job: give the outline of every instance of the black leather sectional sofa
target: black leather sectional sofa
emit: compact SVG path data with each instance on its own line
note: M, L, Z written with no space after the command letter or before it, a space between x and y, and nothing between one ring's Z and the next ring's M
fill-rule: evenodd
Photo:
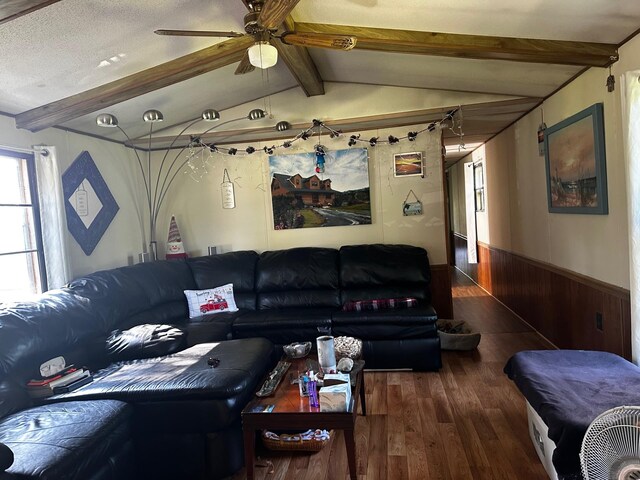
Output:
M278 357L277 346L296 340L314 340L319 334L348 335L363 339L365 359L369 368L410 368L436 371L441 365L435 312L430 305L430 267L425 249L401 245L359 245L337 249L305 248L263 252L244 251L177 261L161 261L98 272L72 281L67 287L44 294L36 301L9 305L0 310L0 441L12 450L15 460L0 479L49 479L224 478L243 466L240 412ZM94 373L94 381L78 390L35 402L27 395L26 381L38 376L39 364L61 354L70 364L88 366ZM183 291L214 288L232 282L238 310L189 319ZM341 311L347 301L414 296L418 301L417 308L374 311ZM113 351L113 335L146 325L161 332L160 337L147 339L130 352ZM156 325L169 325L180 334L173 337Z

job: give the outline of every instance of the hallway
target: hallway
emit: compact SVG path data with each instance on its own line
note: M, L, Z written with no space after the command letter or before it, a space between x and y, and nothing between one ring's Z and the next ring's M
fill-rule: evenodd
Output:
M363 480L388 479L543 480L547 477L528 436L524 398L501 370L512 353L522 350L552 348L547 342L508 310L459 272L452 273L454 316L483 334L478 350L470 352L443 351L443 368L437 373L399 371L375 371L365 373L368 416L358 418L356 433L358 464L358 478ZM265 467L256 469L256 479L300 480L349 479L347 462L342 432L335 432L331 441L322 451L312 455L305 454L287 455L264 451L262 457L273 462L273 474ZM237 480L246 478L243 469L232 478Z

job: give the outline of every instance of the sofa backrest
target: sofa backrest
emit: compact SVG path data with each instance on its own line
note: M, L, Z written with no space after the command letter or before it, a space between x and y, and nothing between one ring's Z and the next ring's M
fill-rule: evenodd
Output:
M427 252L423 248L406 245L369 244L363 245L344 246L339 249L341 300L342 304L350 301L405 297L414 297L424 304L430 304L431 296L429 287L431 279L430 267Z
M257 303L258 309L267 309L297 307L338 307L340 303L338 267L338 251L330 248L303 247L284 250L263 252L260 256L257 264L256 279Z
M148 323L175 323L183 321L188 317L187 306L183 291L189 289L195 289L196 285L189 267L184 260L166 260L139 264L131 266L96 272L72 281L68 286L72 292L89 300L91 307L99 318L103 331L107 333L117 328L126 329L136 325Z
M256 265L258 261L258 254L253 251L239 251L215 255L192 258L188 260L197 289L201 290L215 288L229 283L233 283L235 302L239 308L255 310L256 306L255 277Z
M0 382L4 378L10 379L22 387L29 379L40 377L39 368L42 363L58 356L64 356L68 365L89 365L96 360L99 353L93 348L99 339L105 340L100 325L90 307L88 300L78 296L66 289L59 289L44 293L35 301L8 304L0 310Z

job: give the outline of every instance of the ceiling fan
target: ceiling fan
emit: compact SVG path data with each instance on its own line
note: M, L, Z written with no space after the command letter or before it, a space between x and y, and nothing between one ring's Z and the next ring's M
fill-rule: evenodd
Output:
M255 67L268 68L274 65L277 61L277 50L273 44L279 42L290 45L325 48L341 50L351 50L355 45L357 40L355 36L308 33L301 33L286 30L278 34L278 30L290 13L300 0L242 0L249 11L244 17L244 28L246 33L217 31L178 30L160 29L154 32L159 35L184 36L219 37L230 38L248 36L252 37L255 42L247 51L237 67L235 74L243 74L253 71Z

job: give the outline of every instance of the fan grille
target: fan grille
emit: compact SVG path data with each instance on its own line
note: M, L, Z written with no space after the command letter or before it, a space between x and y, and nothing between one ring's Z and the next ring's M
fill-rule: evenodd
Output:
M606 411L597 417L588 428L582 443L580 456L582 471L585 480L640 480L640 407L623 406Z

